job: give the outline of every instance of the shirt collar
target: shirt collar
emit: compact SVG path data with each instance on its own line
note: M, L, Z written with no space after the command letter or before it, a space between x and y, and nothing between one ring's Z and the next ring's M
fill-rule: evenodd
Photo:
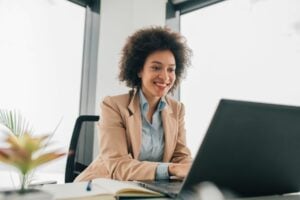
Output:
M140 104L141 110L145 111L149 111L148 110L149 105L148 102L141 89L139 89ZM159 111L163 110L166 106L166 101L165 97L162 97L159 102L157 108L158 112Z

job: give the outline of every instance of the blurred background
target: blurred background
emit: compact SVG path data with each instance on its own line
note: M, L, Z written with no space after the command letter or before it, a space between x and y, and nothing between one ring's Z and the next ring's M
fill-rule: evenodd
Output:
M121 49L127 37L136 30L142 27L157 25L166 26L182 33L193 51L192 66L187 72L186 78L177 90L174 96L185 104L186 116L187 142L194 157L205 134L209 122L220 99L224 98L294 105L300 106L300 23L300 0L294 0L96 0L0 0L0 109L11 109L20 111L34 127L36 134L49 133L59 126L52 139L58 147L68 149L73 128L77 117L84 114L99 114L99 103L104 96L125 93L129 90L118 81L118 62ZM55 174L57 182L63 182L66 158L46 165L38 170L48 175ZM0 173L1 186L8 184L4 178L12 175ZM97 130L95 130L94 147L94 156L97 155ZM7 168L1 165L0 172Z

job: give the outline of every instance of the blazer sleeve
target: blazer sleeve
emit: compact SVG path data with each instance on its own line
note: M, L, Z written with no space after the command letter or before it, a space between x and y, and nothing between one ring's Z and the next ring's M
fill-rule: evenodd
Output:
M192 161L191 154L189 148L187 147L186 140L186 134L185 123L184 119L185 113L184 105L181 103L179 103L178 106L178 136L176 142L176 146L172 157L171 162L176 163L191 163Z
M120 180L151 180L155 179L155 173L158 163L155 162L139 161L135 159L134 160L127 143L126 130L126 120L124 115L125 111L120 109L129 109L126 107L122 108L121 106L116 104L111 97L106 97L101 105L101 112L99 124L99 134L100 154L103 162L109 172L110 178Z

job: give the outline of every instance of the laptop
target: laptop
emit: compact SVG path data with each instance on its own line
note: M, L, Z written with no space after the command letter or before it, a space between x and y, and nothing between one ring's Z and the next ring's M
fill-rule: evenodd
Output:
M219 103L206 134L195 158L188 174L183 183L177 182L177 189L173 190L165 189L162 185L167 184L164 180L160 186L157 180L152 186L148 181L140 184L152 190L158 191L171 197L179 197L179 199L185 199L185 194L194 194L198 185L203 182L210 182L215 184L224 193L226 198L237 197L253 197L271 195L280 195L288 193L300 192L300 107L261 103L222 99Z

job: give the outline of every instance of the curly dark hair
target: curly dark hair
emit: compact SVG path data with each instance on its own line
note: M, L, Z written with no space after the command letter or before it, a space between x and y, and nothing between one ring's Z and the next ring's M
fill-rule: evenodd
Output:
M178 33L174 32L167 28L159 27L152 27L148 28L140 29L128 38L122 50L121 57L119 65L120 69L119 78L120 81L124 81L128 87L137 88L141 88L141 80L138 76L138 74L142 69L144 65L146 58L152 53L159 50L170 50L173 54L175 59L176 65L175 73L176 75L176 79L173 86L170 90L171 93L180 82L184 75L187 67L190 66L190 58L192 54L191 49L187 46L186 41L184 37Z

